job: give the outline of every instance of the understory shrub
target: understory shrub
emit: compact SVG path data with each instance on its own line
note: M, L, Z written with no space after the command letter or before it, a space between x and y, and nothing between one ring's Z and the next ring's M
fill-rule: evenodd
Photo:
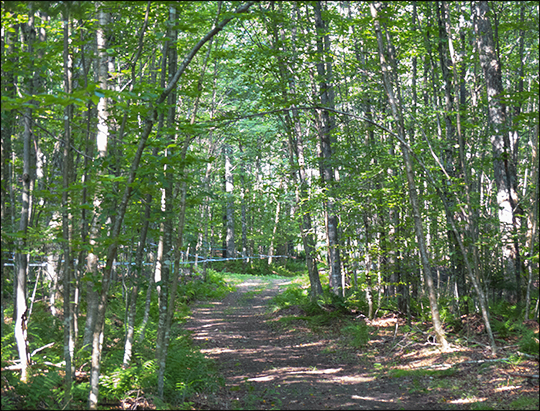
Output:
M370 341L370 336L369 327L366 323L362 322L358 324L352 324L345 327L341 330L344 334L349 340L349 344L355 348L359 348L365 345Z
M271 301L270 305L273 311L276 311L293 306L299 306L302 308L308 308L310 305L309 290L304 288L298 284L293 284L288 287L282 292L276 295Z
M369 309L368 304L365 297L365 291L355 290L348 294L345 300L346 304L349 309L365 313L367 313Z
M418 299L410 298L411 310L411 314L416 317L420 320L426 322L431 320L431 314L429 300L427 297L422 297Z
M30 375L28 382L26 383L21 382L19 378L14 378L12 381L14 393L4 400L4 396L2 396L2 409L59 409L63 395L63 389L61 387L62 378L55 369L39 375Z
M232 287L226 283L221 274L212 269L208 269L207 272L206 281L190 281L184 284L179 284L178 289L178 294L181 302L187 303L196 300L219 299L228 293L232 291Z
M190 340L184 336L180 336L172 340L169 348L167 360L165 382L165 395L169 403L177 405L182 404L193 394L197 392L202 392L209 393L214 392L224 383L215 370L214 363L205 357L203 353L193 347Z
M533 330L526 329L522 329L522 336L518 342L520 350L528 354L535 355L537 356L540 349L539 338L539 334Z
M212 262L212 268L216 271L224 271L233 273L263 276L278 275L288 277L293 277L307 273L307 268L304 259L285 258L284 261L278 260L271 264L268 264L267 258L257 259L243 260L235 260Z

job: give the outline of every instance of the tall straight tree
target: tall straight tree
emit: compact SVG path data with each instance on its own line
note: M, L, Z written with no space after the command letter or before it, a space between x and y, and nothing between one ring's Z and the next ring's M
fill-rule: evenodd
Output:
M319 134L321 150L321 176L325 186L326 230L328 246L328 261L330 269L330 283L334 294L338 295L342 287L338 224L338 218L335 207L334 194L334 170L332 164L332 133L335 125L333 118L328 110L318 110L319 118ZM317 61L316 65L318 77L319 92L322 107L334 108L334 92L332 84L332 65L330 49L330 40L325 22L322 17L322 3L318 0L314 5L316 35Z
M474 3L474 23L477 47L487 92L490 136L492 147L494 174L497 188L497 202L499 209L498 213L501 235L501 245L507 279L511 281L514 277L516 289L515 294L517 302L521 302L521 264L519 251L518 234L520 226L520 221L517 216L519 212L519 201L517 191L517 174L514 151L517 150L517 143L511 146L504 104L502 100L504 91L502 79L501 65L497 54L493 31L489 15L490 6L487 1L479 1Z
M28 271L28 261L27 238L31 209L31 182L32 178L31 165L31 145L33 122L33 109L29 106L24 110L22 118L24 130L23 135L23 167L21 179L22 183L20 220L19 221L17 250L15 256L16 267L15 278L15 328L14 333L21 364L21 381L26 382L28 378L27 368L29 364L29 357L27 335L27 291L26 286ZM28 55L32 55L36 36L34 24L34 11L30 5L28 22L22 24L23 37ZM26 79L26 93L32 96L34 79L31 71Z
M176 284L178 279L177 269L180 261L174 261L175 267L170 264L162 264L163 269L161 302L159 308L159 321L156 345L156 358L159 364L158 375L158 395L163 399L164 385L164 377L166 364L167 350L166 342L169 331L168 314L174 307L176 289L169 283ZM174 175L171 163L165 171L165 181L166 187L163 191L162 204L166 207L161 211L164 211L164 220L162 224L162 235L160 235L160 244L163 240L166 254L161 257L166 257L168 261L173 261L172 239L173 233L173 199ZM169 81L177 69L178 57L177 48L178 32L175 28L177 21L177 10L175 6L169 6L169 14L168 47L166 47ZM177 104L176 89L173 89L168 97L167 129L170 133L168 141L172 147L176 142L177 137L175 123ZM169 155L173 154L174 148L167 149Z
M72 239L73 235L72 228L72 217L70 207L69 189L73 171L73 165L71 151L72 142L71 129L71 122L73 114L73 105L69 104L64 108L64 126L63 171L62 214L63 242L63 255L64 259L63 270L64 344L65 371L66 375L64 405L68 406L71 399L71 387L74 377L73 359L75 340L74 314L72 294L73 262ZM70 24L69 3L66 3L63 16L64 34L63 50L64 68L64 90L67 96L72 93L72 61L69 48Z
M87 256L87 272L92 274L93 278L99 278L98 259L99 237L101 233L103 221L107 219L102 208L103 196L102 188L98 184L94 192L93 205L93 217L91 221L89 232L89 243L90 249ZM96 42L97 50L95 63L96 67L97 83L102 91L108 91L108 56L106 50L108 46L107 33L107 28L110 17L99 2L97 11L98 19L98 27L96 33ZM109 113L108 97L103 92L97 105L97 132L96 136L97 156L97 180L102 173L108 152L109 129L108 124ZM93 281L87 281L87 311L83 341L83 347L91 349L95 330L99 296Z
M402 143L401 146L403 154L408 185L409 196L414 218L416 236L422 264L423 272L428 290L428 295L432 317L433 324L436 337L443 351L448 350L449 346L440 319L437 300L432 277L430 259L426 245L417 191L414 179L414 172L413 165L409 149L406 145ZM392 74L390 70L396 70L396 63L390 51L391 45L385 47L381 30L379 18L379 9L382 7L380 2L370 3L370 8L376 34L379 51L379 56L382 73L383 81L393 117L396 121L397 133L404 143L406 134L404 125L399 87L397 89L397 96L394 92L394 86L392 80Z
M273 45L277 54L279 74L282 97L287 104L292 104L292 110L285 112L285 123L288 128L288 142L289 158L291 169L291 179L296 189L296 209L300 211L300 232L306 256L306 262L310 284L310 295L314 301L322 292L322 287L318 270L316 253L315 240L313 233L312 218L311 212L307 204L309 183L306 170L306 162L304 152L304 141L303 136L304 132L299 111L294 100L299 97L297 84L298 80L297 59L298 28L300 19L300 11L298 3L294 3L294 17L291 26L290 46L286 48L288 43L282 26L278 29L277 24L272 20ZM279 10L282 14L283 3L279 3ZM282 54L277 50L281 44ZM270 5L274 10L274 1Z
M89 408L94 410L97 405L99 386L99 375L103 337L103 329L104 321L100 321L100 315L104 317L106 306L103 301L103 296L99 301L99 293L93 290L93 285L89 281L88 294L89 301L85 329L85 337L83 344L91 343L92 353L92 360L90 378ZM98 2L98 28L96 32L97 48L97 78L100 89L104 91L108 90L108 58L106 50L107 46L107 36L106 32L110 17L109 13L104 10L104 4ZM102 198L98 190L96 190L93 203L94 207L94 214L90 230L90 244L92 248L87 257L88 269L97 279L98 271L98 237L100 233L100 225L103 219L101 215L104 211L102 207ZM103 95L98 102L97 111L97 132L96 141L99 161L104 162L107 155L109 133L108 122L109 114L107 97ZM108 279L104 274L102 279L101 294L108 292ZM108 296L105 294L105 301Z
M144 266L143 264L144 254L150 219L152 195L148 193L145 198L145 211L139 238L139 242L135 257L135 267L134 265L135 280L128 298L128 304L126 304L126 316L127 320L125 341L124 345L123 368L127 368L129 364L131 357L134 336L135 326L136 304L139 292L139 288L143 275ZM136 80L135 75L135 69L137 62L141 55L143 47L143 42L145 33L148 26L150 7L150 2L148 2L145 14L144 21L139 34L139 43L137 53L131 65L131 82L130 91L132 91ZM126 112L124 119L128 116Z
M226 198L226 210L224 218L225 222L225 250L227 258L233 258L235 254L234 216L234 177L232 171L232 164L231 160L232 156L232 146L226 143L223 147L223 152L225 165L224 170L224 179Z
M437 1L436 6L439 36L438 43L439 60L444 84L444 99L445 103L444 110L444 115L446 138L444 150L445 154L443 160L446 174L453 179L456 175L456 169L454 163L454 150L453 148L456 144L456 133L455 120L453 112L454 104L454 97L452 81L452 77L449 68L452 64L448 50L449 42L449 34L446 29L448 16L446 2L441 2ZM463 264L457 243L452 230L448 227L447 236L449 241L452 276L456 279L458 285L459 297L464 297L464 272ZM455 209L453 197L449 194L445 188L446 201L448 202L451 209ZM457 219L457 212L452 218Z

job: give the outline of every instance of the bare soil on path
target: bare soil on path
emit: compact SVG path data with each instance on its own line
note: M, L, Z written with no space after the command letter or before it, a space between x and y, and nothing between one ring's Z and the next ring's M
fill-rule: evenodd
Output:
M367 357L362 349L356 349L336 340L336 336L325 333L315 333L300 323L290 327L277 326L276 316L268 313L268 301L291 283L286 279L270 279L262 277L249 277L221 301L199 302L193 305L191 318L183 327L190 331L195 343L207 357L215 359L221 374L225 379L225 386L219 393L208 395L201 393L194 399L196 408L217 409L448 409L470 409L470 404L451 401L452 392L459 395L460 383L439 384L441 389L431 388L419 378L389 378L384 369L390 362L397 363L398 359L387 353L380 357ZM472 372L460 366L460 371L452 376L454 380L463 378ZM472 375L472 381L478 385L483 377ZM388 340L392 339L394 329L391 325ZM379 344L389 343L383 336Z

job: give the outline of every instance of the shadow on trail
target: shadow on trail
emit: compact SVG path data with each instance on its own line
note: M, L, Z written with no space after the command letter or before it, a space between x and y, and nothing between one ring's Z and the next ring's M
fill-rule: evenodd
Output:
M230 294L222 301L198 304L192 308L193 315L186 327L192 334L193 339L207 357L215 359L226 382L231 408L268 409L439 409L440 404L426 402L421 393L411 393L396 381L373 375L374 370L364 368L356 356L345 360L338 355L323 351L330 341L304 331L280 332L273 329L267 321L268 317L265 313L269 301L285 283L279 280L272 280L266 288L260 290L263 280L250 280L239 285L236 292Z

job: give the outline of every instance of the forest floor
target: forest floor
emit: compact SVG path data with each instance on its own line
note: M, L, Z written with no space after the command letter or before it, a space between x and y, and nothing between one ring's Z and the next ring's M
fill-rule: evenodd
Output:
M219 392L211 394L202 393L191 399L195 409L538 409L538 380L519 376L538 374L538 362L525 360L501 360L515 354L517 347L502 349L495 359L482 343L480 334L472 337L476 343L474 348L454 345L451 352L442 353L424 337L419 323L416 334L426 339L419 341L409 333L400 332L404 321L391 316L371 322L373 333L371 341L361 348L353 348L340 330L339 321L315 328L308 326L299 307L292 307L273 313L268 310L268 302L291 282L287 279L272 279L261 277L247 277L236 285L236 290L220 301L198 302L193 305L191 319L183 326L191 332L195 343L207 357L215 359L219 370L225 381L225 386Z

